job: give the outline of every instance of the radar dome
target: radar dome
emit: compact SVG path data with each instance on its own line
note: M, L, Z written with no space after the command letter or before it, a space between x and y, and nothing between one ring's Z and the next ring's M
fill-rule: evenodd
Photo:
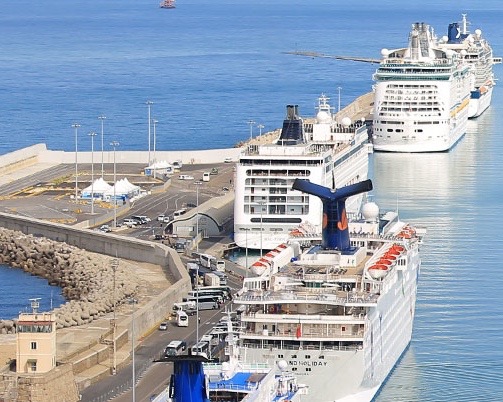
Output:
M344 127L349 127L351 124L351 119L348 117L344 117L341 121L342 125L346 126Z
M462 49L460 53L464 58L467 54L467 53L465 49L464 49L463 50Z
M377 204L373 202L366 202L362 207L362 214L367 221L374 221L378 218L379 214L379 208Z
M387 57L389 54L390 53L388 49L387 48L383 48L381 51L381 55L384 57Z
M448 41L448 36L444 35L445 36L442 36L441 40L443 41L441 42L447 43Z
M328 123L332 121L331 117L329 113L325 111L320 111L319 113L318 111L316 118L318 123Z
M287 369L288 365L287 361L283 360L279 360L277 364L278 367L280 371L285 371Z
M475 32L475 33L479 38L482 34L482 31L480 29L476 29Z

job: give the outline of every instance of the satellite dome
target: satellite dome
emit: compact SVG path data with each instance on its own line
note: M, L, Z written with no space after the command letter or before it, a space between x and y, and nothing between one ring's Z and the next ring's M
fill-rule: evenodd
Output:
M463 57L467 55L467 53L465 49L462 49L460 53Z
M480 29L476 29L475 32L475 36L476 34L479 38L482 34L482 31Z
M287 369L288 365L287 361L283 360L279 360L277 364L277 365L279 369L279 370L284 371Z
M443 41L441 42L447 43L448 41L448 36L444 35L445 36L442 36L441 40Z
M319 111L316 116L317 122L320 123L328 123L332 121L331 117L329 113L325 111Z
M341 121L342 125L346 127L349 127L350 126L352 122L350 118L348 117L344 117Z
M378 218L379 214L379 208L377 204L373 202L366 202L362 207L362 213L366 221L374 221Z
M381 51L381 55L384 57L387 57L389 54L390 53L388 49L387 48L383 48Z

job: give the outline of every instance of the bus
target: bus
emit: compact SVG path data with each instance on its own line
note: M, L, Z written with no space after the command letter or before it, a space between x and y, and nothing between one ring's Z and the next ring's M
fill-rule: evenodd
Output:
M199 287L193 290L193 292L198 291L200 295L204 295L208 292L216 291L220 291L224 292L224 298L227 299L232 299L231 289L229 286L225 285L222 285L218 286L209 286Z
M174 303L173 306L173 311L177 312L175 311L181 310L185 311L189 309L195 309L195 302L193 301L187 301L189 302L184 302Z
M212 296L208 296L197 298L189 296L187 299L191 301L195 301L196 302L197 310L205 310L218 309L221 303L220 301L219 303L218 297Z
M216 263L216 259L215 257L208 254L199 254L199 261L201 265L202 266L206 268L211 268L213 264L214 266Z
M200 341L191 347L191 354L194 355L199 355L203 356L207 358L211 358L210 357L209 343L206 341Z
M176 356L182 354L186 349L186 342L177 340L174 340L169 343L166 347L164 351L164 355L167 357L170 356Z
M188 327L188 316L186 312L182 310L179 310L176 312L177 324L180 327Z
M223 301L228 299L227 293L225 291L219 290L213 290L204 292L200 290L193 290L188 292L188 300L192 299L190 298L199 299L205 297L213 297L217 300L222 303Z

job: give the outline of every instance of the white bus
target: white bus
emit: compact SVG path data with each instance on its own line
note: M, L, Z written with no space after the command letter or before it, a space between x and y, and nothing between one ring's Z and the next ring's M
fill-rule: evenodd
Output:
M186 342L177 340L174 340L169 343L166 347L164 351L164 354L166 357L179 355L185 351L186 349Z
M188 327L188 316L186 312L182 310L178 310L176 313L177 317L177 325L180 327Z
M206 357L206 358L210 358L210 356L209 343L205 341L199 341L199 342L192 346L191 349L192 355L200 355Z

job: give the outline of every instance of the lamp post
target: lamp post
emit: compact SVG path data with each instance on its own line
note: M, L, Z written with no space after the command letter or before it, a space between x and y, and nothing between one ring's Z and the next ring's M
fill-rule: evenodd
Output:
M153 102L149 100L145 102L147 103L146 104L148 109L148 165L150 165L150 160L151 142L151 105L153 105Z
M101 115L97 117L101 122L101 175L102 179L104 175L104 121L106 118L106 116L102 115Z
M196 345L199 341L199 323L200 319L199 314L199 264L197 264L196 273Z
M154 171L154 180L156 176L156 170L155 165L157 161L156 160L156 125L158 122L158 120L154 119L152 119L153 127L153 153Z
M262 134L262 130L264 127L264 125L260 124L257 126L259 129L259 138Z
M343 89L339 86L338 88L337 86L338 94L338 112L340 111L341 107L341 89Z
M119 265L119 261L117 257L111 260L111 265L113 272L113 321L112 325L113 339L112 341L113 345L113 358L112 371L112 375L116 375L116 369L117 365L116 364L116 293L115 295L116 287L116 271Z
M200 251L199 250L198 248L199 240L198 242L199 228L199 213L198 209L199 205L199 190L200 182L198 181L194 183L196 186L196 232L196 252Z
M77 202L78 194L78 129L81 125L77 123L75 123L71 125L73 126L71 127L75 129L75 202Z
M114 230L117 226L117 214L116 207L117 209L116 194L116 147L119 146L119 142L115 141L114 141L109 144L113 147L113 165L114 163L113 169L113 173L114 189L113 193L114 203L114 222L113 224Z
M92 158L91 163L91 214L94 214L94 138L97 134L95 132L91 132L88 134L91 138L91 154Z
M132 402L136 402L135 391L135 384L136 380L135 375L135 352L134 325L134 321L135 305L139 301L133 298L129 300L132 305L132 322L131 331L132 349L131 354L132 352Z
M250 126L250 140L252 140L253 136L253 126L255 123L255 121L251 120L249 120L248 123Z

